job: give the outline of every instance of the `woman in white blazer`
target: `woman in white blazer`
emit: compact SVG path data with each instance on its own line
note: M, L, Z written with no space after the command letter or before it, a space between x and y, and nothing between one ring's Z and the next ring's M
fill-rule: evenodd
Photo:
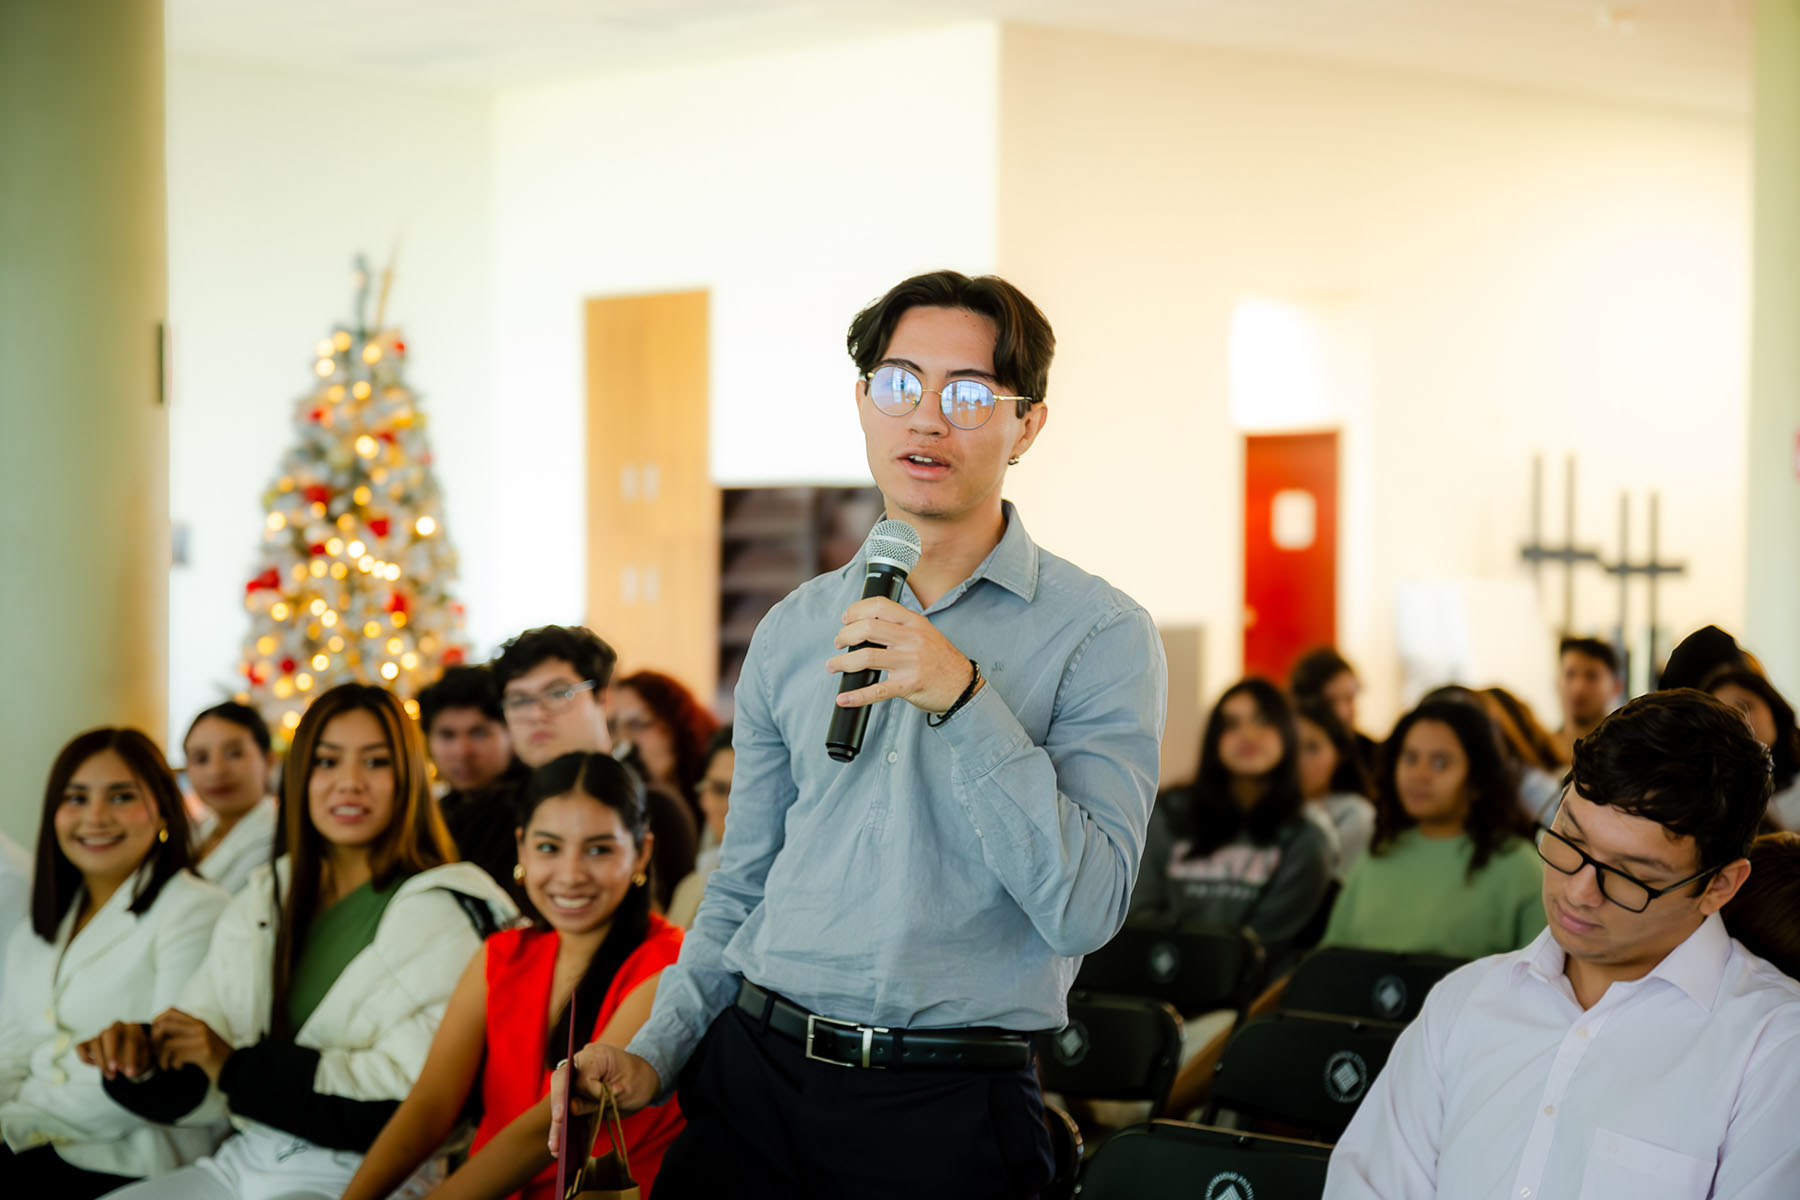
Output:
M13 931L6 947L6 986L0 1005L0 1174L9 1195L85 1200L142 1177L163 1173L210 1151L224 1131L218 1123L177 1130L155 1126L116 1105L102 1090L101 1073L78 1059L76 1046L117 1020L147 1021L173 1001L201 963L228 896L190 873L186 815L176 781L154 743L138 730L109 728L92 730L73 739L56 758L47 783L38 839L30 921Z
M266 791L273 746L267 724L254 708L229 700L201 712L192 723L183 742L187 780L208 812L194 830L195 869L204 877L234 894L240 891L254 869L271 861L277 830L277 803Z
M120 1200L299 1200L339 1196L374 1139L416 1079L454 986L485 935L517 915L505 892L479 868L450 861L455 852L429 794L422 737L396 697L380 688L348 683L325 693L308 709L296 731L284 778L287 856L255 872L220 921L211 952L176 1004L148 1027L117 1025L83 1049L107 1068L109 1093L122 1104L149 1117L188 1125L228 1113L236 1132L213 1155L183 1170L120 1190Z

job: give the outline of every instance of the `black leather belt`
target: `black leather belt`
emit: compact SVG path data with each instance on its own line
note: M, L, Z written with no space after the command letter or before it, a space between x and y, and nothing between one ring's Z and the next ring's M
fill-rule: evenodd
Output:
M977 1070L1004 1070L1024 1068L1031 1064L1031 1043L1027 1034L985 1029L938 1029L908 1030L866 1026L816 1015L745 980L736 999L738 1007L760 1024L767 1013L767 1028L804 1047L806 1058L839 1066L878 1069L894 1067Z

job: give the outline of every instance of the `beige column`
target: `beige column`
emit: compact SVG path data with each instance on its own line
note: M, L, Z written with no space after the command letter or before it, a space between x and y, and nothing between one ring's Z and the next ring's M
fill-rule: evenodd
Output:
M168 548L168 417L161 393L159 337L167 313L164 147L163 5L159 0L0 0L0 830L28 847L35 837L47 771L60 746L79 730L99 724L137 724L160 742L166 734Z
M1758 0L1756 13L1753 118L1753 318L1748 473L1746 644L1759 655L1778 687L1794 698L1800 691L1800 0Z

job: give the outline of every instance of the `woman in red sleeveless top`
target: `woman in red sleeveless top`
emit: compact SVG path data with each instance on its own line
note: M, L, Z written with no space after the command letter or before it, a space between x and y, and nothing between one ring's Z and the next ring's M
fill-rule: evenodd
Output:
M549 1075L567 1047L572 1020L578 1046L592 1039L623 1046L649 1016L661 970L678 958L683 931L651 912L646 876L652 848L640 783L608 754L569 754L539 768L527 787L515 874L543 919L531 927L495 933L469 966L450 1001L418 1081L366 1156L343 1200L381 1200L437 1151L461 1119L471 1094L479 1089L482 1114L468 1163L431 1195L442 1198L549 1200L554 1190L555 1169L547 1149ZM632 1173L648 1198L664 1151L683 1125L678 1102L644 1109L623 1121Z

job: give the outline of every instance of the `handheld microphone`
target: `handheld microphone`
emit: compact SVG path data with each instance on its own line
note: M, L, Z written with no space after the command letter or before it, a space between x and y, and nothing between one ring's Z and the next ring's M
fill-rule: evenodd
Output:
M875 525L866 543L863 599L879 596L898 601L909 571L915 566L922 551L922 539L914 528L902 521L884 520ZM860 752L868 723L870 706L852 708L834 707L826 741L826 749L832 759L846 763L854 760ZM874 669L844 673L838 689L840 695L866 687L875 682L880 673ZM865 642L850 648L856 650L871 647L874 643Z

